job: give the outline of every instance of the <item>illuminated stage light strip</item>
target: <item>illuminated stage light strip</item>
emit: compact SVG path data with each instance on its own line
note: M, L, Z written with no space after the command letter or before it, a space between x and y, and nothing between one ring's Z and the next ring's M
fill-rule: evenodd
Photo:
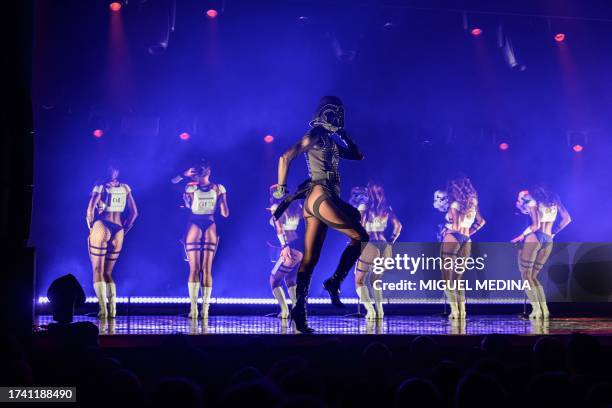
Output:
M117 297L117 304L188 304L191 300L187 297ZM214 304L237 305L274 305L278 302L273 298L221 298L211 298L210 303ZM423 299L425 298L392 298L383 300L387 304L440 304L444 301L439 298ZM521 298L493 298L489 299L468 299L467 304L522 304L525 300ZM331 304L330 298L309 298L308 304ZM343 304L358 304L358 298L342 298ZM37 304L49 304L48 298L40 296L37 300ZM86 303L97 303L98 301L96 297L86 297ZM201 299L198 299L198 303L201 303ZM292 302L287 298L289 304Z
M406 298L392 298L390 299L386 299L383 303L390 304L440 304L445 303L443 299ZM469 304L524 304L524 298L501 298L479 299L472 299L468 298L465 303Z
M186 304L190 303L189 297L117 297L117 304ZM215 304L219 304L238 305L242 304L249 305L264 305L268 304L273 305L277 303L274 298L211 298L210 303ZM332 302L327 298L309 298L309 304L329 304ZM342 299L343 303L348 304L357 304L357 298L349 298L347 299ZM38 304L49 304L49 298L40 296L37 301ZM85 303L97 303L98 301L96 297L87 297ZM203 299L199 298L197 303L201 303ZM291 303L289 299L286 302Z

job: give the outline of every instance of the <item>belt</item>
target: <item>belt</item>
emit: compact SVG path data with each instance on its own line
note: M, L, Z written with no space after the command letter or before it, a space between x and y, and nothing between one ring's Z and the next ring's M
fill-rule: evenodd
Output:
M314 182L327 181L337 182L340 183L340 176L337 172L331 171L327 171L319 173L324 177L319 178L315 178L311 180Z
M290 194L286 195L283 199L278 205L272 216L278 221L286 209L290 206L293 201L300 199L305 199L308 192L316 185L324 184L330 181L333 182L339 182L339 177L338 173L332 172L325 172L328 178L320 179L308 179L303 182L297 187L296 191ZM336 179L333 180L329 178L330 174L335 175Z

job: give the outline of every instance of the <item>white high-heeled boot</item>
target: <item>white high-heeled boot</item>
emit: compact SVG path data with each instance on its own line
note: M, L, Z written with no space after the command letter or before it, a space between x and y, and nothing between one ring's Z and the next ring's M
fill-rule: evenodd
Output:
M459 290L458 293L458 304L459 318L461 319L465 319L466 317L466 306L465 291L463 290Z
M383 295L382 290L375 290L374 288L374 299L377 316L378 319L382 319L384 318L383 299Z
M193 319L197 319L198 315L198 308L197 303L199 295L200 283L198 282L188 282L188 287L190 302L190 307L189 318Z
M529 316L530 319L538 319L542 318L542 311L540 305L538 301L537 293L536 292L537 288L532 288L530 289L525 289L528 298L532 308L532 311Z
M297 286L295 285L291 286L289 286L287 287L287 291L288 291L292 306L293 307L297 301L297 295L296 290Z
M212 287L203 286L202 288L203 294L203 300L201 314L202 312L202 319L206 319L208 318L209 310L209 305L211 297Z
M550 313L547 305L546 296L542 285L538 285L537 287L537 291L538 303L540 307L543 320L544 319L548 319L550 315Z
M106 319L108 315L106 303L106 297L107 291L106 286L106 282L102 281L98 282L94 282L94 290L98 300L99 307L98 318L102 319Z
M369 295L368 287L364 286L359 286L356 290L360 301L364 306L366 310L365 318L368 320L372 320L376 319L376 313L374 308L372 305L372 301Z
M113 282L108 282L106 285L108 305L108 315L111 319L116 317L116 284Z
M289 311L284 291L282 287L278 286L273 288L272 292L280 307L280 312L277 317L278 317L282 319L287 319L289 315Z
M456 294L454 290L447 290L449 289L445 290L445 291L450 309L449 319L458 319L460 315L459 314L459 309Z

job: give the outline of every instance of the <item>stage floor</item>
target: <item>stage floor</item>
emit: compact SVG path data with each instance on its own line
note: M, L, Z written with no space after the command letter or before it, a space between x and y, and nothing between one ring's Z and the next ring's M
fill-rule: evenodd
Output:
M495 333L518 335L565 335L578 332L604 336L612 336L612 318L552 318L546 322L534 322L515 315L469 315L465 321L449 321L446 317L427 315L414 315L412 316L389 316L382 320L367 321L363 318L338 316L309 316L309 323L319 335L352 335L367 334L390 335L479 335ZM102 336L153 335L186 334L191 335L214 334L259 335L273 335L296 334L287 320L264 316L212 316L206 320L191 320L184 316L169 315L159 316L117 316L117 318L99 321L96 317L82 316L75 316L75 322L89 321L97 325ZM44 332L46 326L53 321L50 315L40 315L35 318L36 331Z

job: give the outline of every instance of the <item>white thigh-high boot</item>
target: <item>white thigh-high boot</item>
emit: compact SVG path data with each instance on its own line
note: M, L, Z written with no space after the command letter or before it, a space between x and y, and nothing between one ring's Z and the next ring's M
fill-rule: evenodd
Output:
M458 304L459 318L464 319L466 318L466 306L465 291L461 289L461 290L456 291L458 292Z
M548 319L550 314L549 311L547 304L546 297L544 290L542 285L538 285L536 288L537 292L538 303L540 307L543 320L544 319Z
M288 286L287 289L289 296L291 300L292 306L293 307L297 301L297 297L296 290L297 286L293 285L294 286Z
M198 309L197 305L199 294L200 286L200 282L188 282L188 287L190 303L190 307L189 318L196 319L198 316Z
M382 290L378 290L374 289L374 298L377 315L378 320L379 319L383 319L384 315L383 302L383 295Z
M539 301L538 303L537 287L532 287L524 290L526 294L532 307L532 311L529 316L530 319L540 319L542 316L542 312Z
M372 305L372 301L369 295L368 287L364 285L363 286L359 286L356 290L360 301L364 306L366 310L366 314L365 318L368 320L376 319L376 313Z
M459 309L455 290L451 290L447 289L445 293L447 297L449 306L450 306L450 311L449 318L452 319L457 319L460 317L459 313Z
M106 294L107 296L106 282L102 281L98 282L94 282L94 290L96 295L98 299L99 309L98 318L107 318L108 314L106 304Z
M204 286L202 288L203 294L202 313L202 317L203 319L207 319L208 317L210 300L211 298L212 287Z
M282 319L287 319L289 315L289 311L284 291L282 287L280 286L276 286L278 287L273 288L272 292L280 307L280 312L277 316Z
M114 282L110 282L106 284L108 304L109 311L108 314L110 318L115 318L116 316L116 285Z

